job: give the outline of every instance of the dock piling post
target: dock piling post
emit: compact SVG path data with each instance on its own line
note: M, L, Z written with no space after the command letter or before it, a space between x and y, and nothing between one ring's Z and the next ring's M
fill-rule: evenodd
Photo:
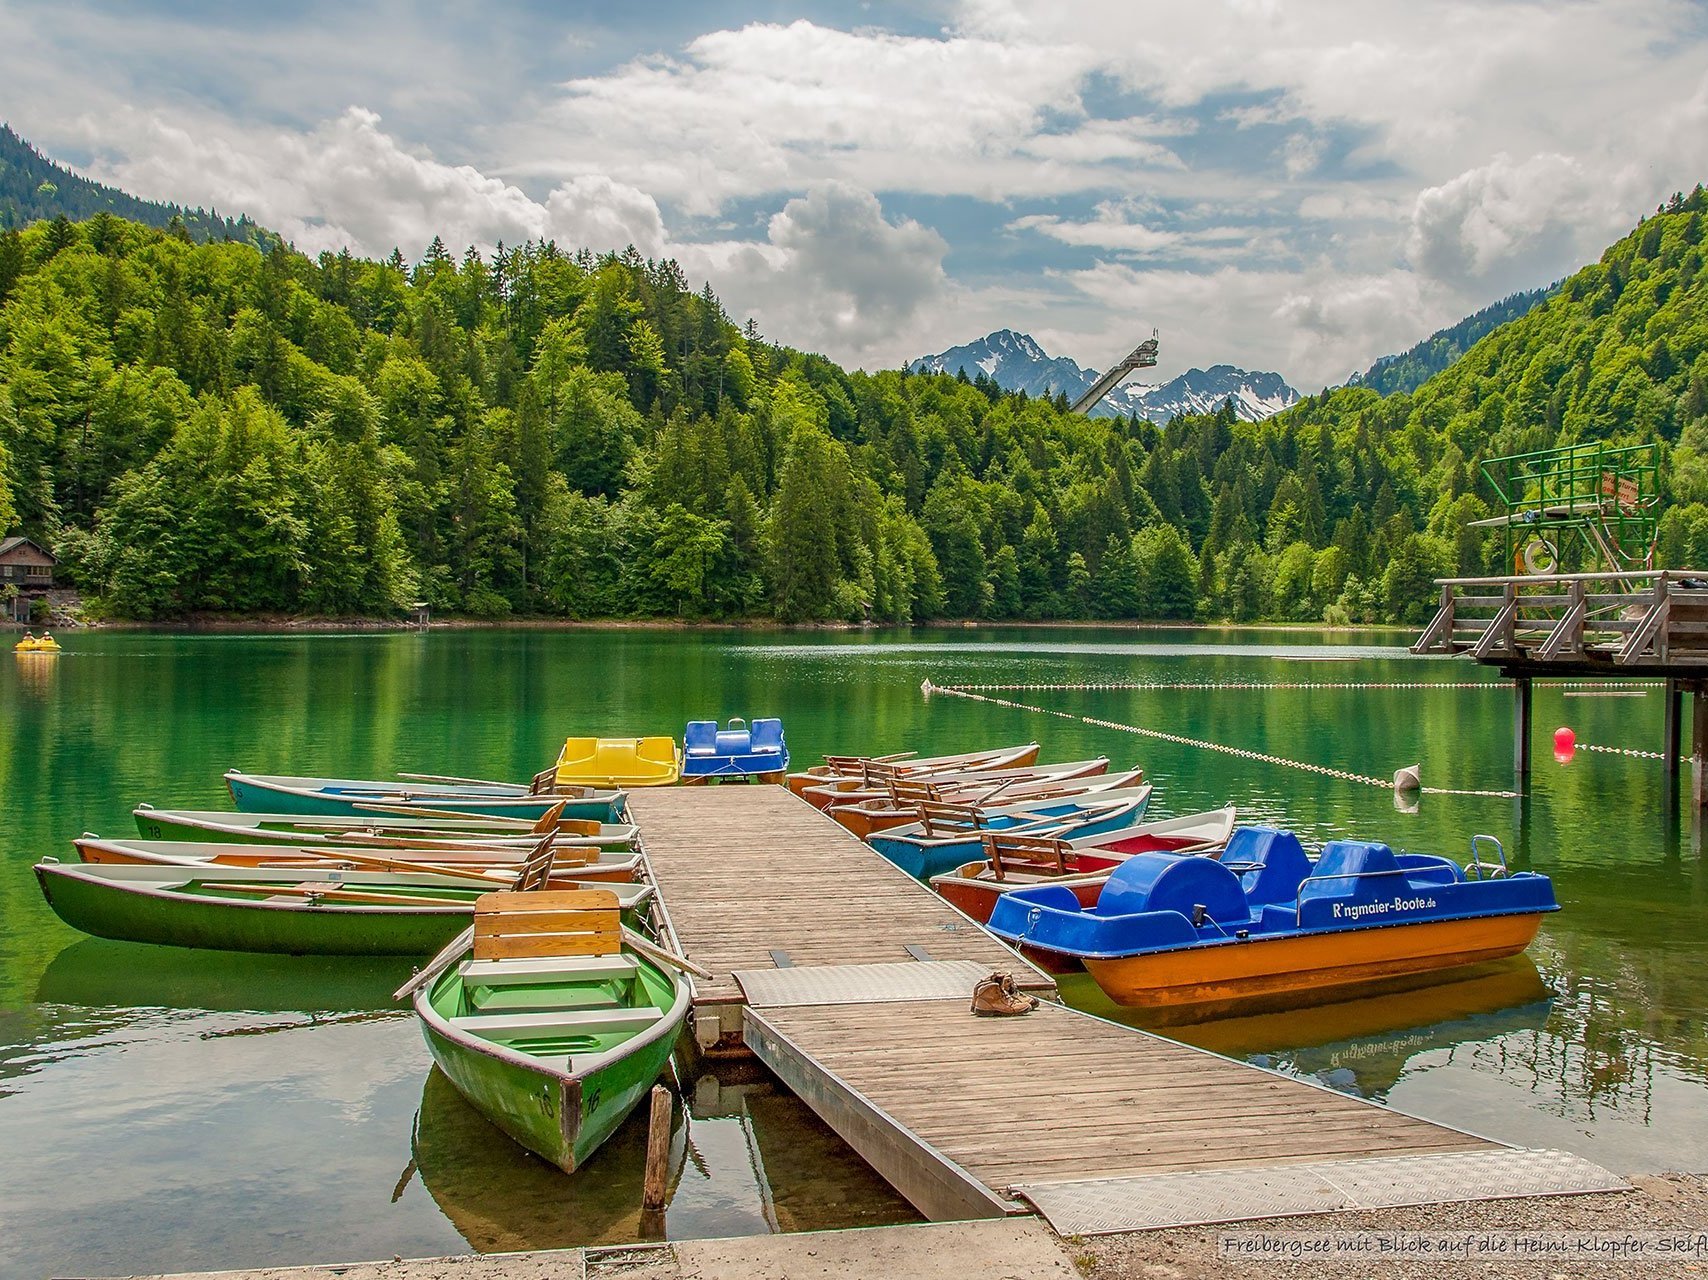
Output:
M1514 764L1520 790L1527 791L1531 767L1532 705L1532 680L1527 674L1515 677L1514 732Z
M1667 773L1676 780L1680 764L1683 689L1677 680L1669 679L1665 685L1664 702L1663 761Z
M1697 685L1692 692L1692 798L1694 810L1699 813L1708 806L1708 763L1705 759L1705 754L1708 750L1708 696L1701 685Z
M652 1089L643 1189L643 1215L660 1215L664 1209L667 1194L669 1159L674 1098L668 1088L661 1084Z

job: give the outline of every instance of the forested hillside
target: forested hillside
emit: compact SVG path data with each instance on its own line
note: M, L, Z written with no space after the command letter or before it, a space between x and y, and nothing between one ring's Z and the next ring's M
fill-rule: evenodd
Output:
M234 219L198 208L188 210L177 205L143 200L118 189L82 177L48 159L5 124L0 124L0 228L21 227L33 221L64 216L72 220L85 220L102 211L163 229L180 224L194 240L238 240L265 246L277 238L242 215Z
M1384 395L1400 391L1414 391L1431 377L1443 370L1483 337L1497 328L1524 315L1547 298L1555 286L1515 293L1449 326L1437 331L1405 352L1380 358L1367 370L1350 378L1347 385L1368 387Z
M50 543L70 577L114 613L161 619L202 611L394 614L415 598L472 615L775 617L786 620L1054 617L1411 620L1428 607L1434 573L1485 568L1490 553L1464 521L1482 513L1476 458L1590 436L1678 441L1673 480L1683 500L1708 500L1708 315L1703 312L1701 189L1645 223L1526 316L1496 331L1410 396L1341 388L1256 425L1223 411L1167 425L1070 417L1051 404L940 375L850 373L731 324L709 286L695 291L675 263L565 252L547 243L453 257L436 240L418 265L207 242L104 215L0 234L0 524ZM1708 560L1708 506L1669 516L1670 551Z

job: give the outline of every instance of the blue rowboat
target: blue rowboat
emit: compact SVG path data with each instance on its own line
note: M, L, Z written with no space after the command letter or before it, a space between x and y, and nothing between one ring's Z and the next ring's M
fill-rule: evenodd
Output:
M685 782L697 783L715 779L741 779L757 778L778 782L787 768L789 758L781 719L758 718L749 725L740 718L732 718L723 729L714 721L693 721L686 725L681 775Z
M1141 823L1153 789L1148 784L1133 788L1036 801L994 809L922 804L920 822L873 833L867 842L883 856L918 879L927 880L982 856L984 831L996 831L1066 838L1113 832Z
M1503 850L1498 861L1482 861L1480 847L1499 843L1483 835L1472 840L1472 860L1463 868L1442 856L1396 853L1384 843L1333 841L1312 861L1294 833L1271 828L1241 828L1220 859L1142 852L1115 869L1091 906L1062 885L1045 885L1004 894L992 910L990 931L1025 949L1079 960L1112 1001L1167 1016L1206 1017L1228 1012L1257 1012L1348 996L1398 977L1470 966L1519 953L1533 940L1543 915L1559 909L1549 877L1507 870Z

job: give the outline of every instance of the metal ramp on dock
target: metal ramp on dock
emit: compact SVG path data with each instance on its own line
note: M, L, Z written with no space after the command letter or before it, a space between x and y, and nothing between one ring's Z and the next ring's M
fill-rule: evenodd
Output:
M1521 1150L1051 1003L1020 1017L976 1017L969 1010L972 984L995 967L1014 970L1047 995L1054 984L1001 944L829 820L779 787L636 793L630 802L679 946L718 976L697 986L697 1017L710 1013L838 1133L925 1216L937 1221L1040 1212L1061 1234L1086 1234L1365 1207L1624 1189L1625 1183L1595 1165L1564 1153ZM852 878L847 898L815 874L832 862Z

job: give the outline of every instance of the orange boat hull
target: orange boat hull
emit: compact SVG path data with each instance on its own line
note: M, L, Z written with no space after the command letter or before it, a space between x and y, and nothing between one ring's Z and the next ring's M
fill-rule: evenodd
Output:
M877 811L858 805L835 805L827 811L830 816L857 837L864 839L878 832L916 821L919 817L916 810L899 810Z
M1342 998L1342 989L1364 987L1407 975L1482 963L1522 952L1536 936L1541 912L1357 929L1189 948L1130 957L1085 960L1085 968L1114 1002L1132 1008L1163 1010L1197 1006L1280 1008L1306 1000Z

